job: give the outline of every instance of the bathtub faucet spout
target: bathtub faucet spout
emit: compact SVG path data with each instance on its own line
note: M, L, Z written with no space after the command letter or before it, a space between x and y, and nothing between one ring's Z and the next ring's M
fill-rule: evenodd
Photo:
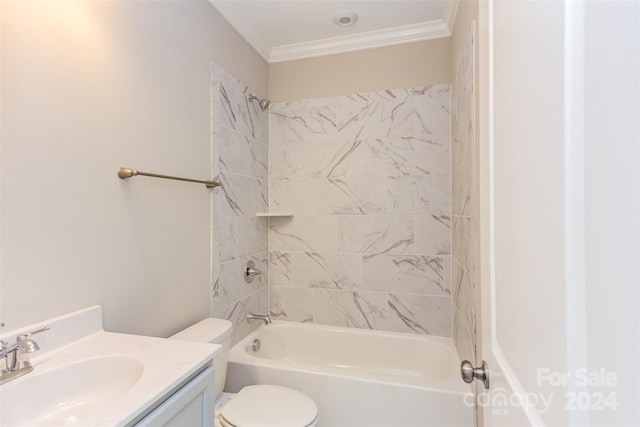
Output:
M270 316L268 315L259 315L251 313L250 312L247 316L247 321L250 322L254 320L262 320L266 326L272 322Z

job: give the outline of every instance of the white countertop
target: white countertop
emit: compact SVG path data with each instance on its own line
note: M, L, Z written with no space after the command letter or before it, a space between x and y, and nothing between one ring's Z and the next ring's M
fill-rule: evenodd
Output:
M124 426L138 420L149 408L158 404L172 392L207 366L211 365L211 358L222 347L215 344L197 343L142 336L106 332L102 330L100 306L96 306L11 332L1 337L10 343L15 334L36 329L47 324L51 324L51 330L32 337L42 348L30 358L35 371L0 386L0 401L7 402L6 397L11 396L12 390L18 390L21 382L28 381L34 376L44 374L73 363L104 357L123 356L136 359L142 363L143 371L138 380L120 396L111 401L101 409L82 419L81 425L102 426ZM0 422L3 426L20 425L7 421L13 419L10 405L4 404L0 408ZM25 425L33 425L33 420L25 420Z

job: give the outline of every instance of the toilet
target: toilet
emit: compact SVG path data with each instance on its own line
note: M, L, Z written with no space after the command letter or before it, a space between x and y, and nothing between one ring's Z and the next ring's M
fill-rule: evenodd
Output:
M318 413L316 404L313 400L301 392L285 387L273 385L254 385L245 387L236 394L223 393L225 383L231 339L232 322L223 319L207 318L170 337L176 340L212 343L221 345L222 349L212 358L215 369L214 402L216 409L216 427L316 427L318 422Z

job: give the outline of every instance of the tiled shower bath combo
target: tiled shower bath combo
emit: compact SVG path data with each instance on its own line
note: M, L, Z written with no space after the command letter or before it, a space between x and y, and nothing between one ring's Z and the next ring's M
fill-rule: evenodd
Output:
M473 95L473 58L459 58L454 91L448 83L341 96L273 103L265 113L246 97L254 91L215 64L212 69L213 172L223 185L214 191L212 315L229 319L235 324L234 344L259 325L245 322L247 313L268 313L275 319L379 330L457 337L456 345L471 353L471 338L463 334L472 320L473 310L465 300L472 294L471 239L471 210L467 179L471 175L472 155L466 149L472 142L472 110L463 110L463 99ZM249 259L263 272L252 284L245 283L240 273ZM289 216L256 217L257 212L293 213ZM452 196L452 171L454 187L460 187L458 196ZM451 153L452 119L455 144ZM451 115L451 105L459 110Z
M450 113L450 84L445 84L271 104L269 119L269 199L249 208L271 215L256 221L268 221L269 314L275 321L244 336L249 328L242 326L235 334L236 343L229 355L229 391L234 392L255 383L288 387L302 392L316 402L320 421L328 426L417 425L465 425L472 416L472 408L464 405L462 397L469 389L459 378L459 360L451 337L456 311L452 313L452 269ZM219 315L242 319L249 306L262 308L262 291L257 291L258 299L250 295ZM242 262L223 261L221 271L234 263L233 278L221 273L218 289L225 298L225 287L238 280ZM243 198L257 195L256 189L225 191L227 206L250 204ZM235 218L236 254L240 245L239 219Z

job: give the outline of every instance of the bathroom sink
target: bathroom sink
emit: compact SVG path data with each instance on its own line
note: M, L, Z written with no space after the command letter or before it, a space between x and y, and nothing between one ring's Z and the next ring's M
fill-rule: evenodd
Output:
M0 427L69 426L98 427L127 427L142 421L148 414L209 367L220 346L214 344L183 342L154 337L108 332L103 330L101 306L93 306L1 334L0 340L15 342L19 334L49 326L45 333L36 336L40 349L28 354L33 371L0 385Z
M120 397L138 381L144 370L144 364L134 357L111 355L80 360L50 370L42 371L36 370L13 382L4 385L0 390L0 402L2 402L2 416L1 422L2 426L23 425L36 426L53 425L57 426L86 424L85 420Z

